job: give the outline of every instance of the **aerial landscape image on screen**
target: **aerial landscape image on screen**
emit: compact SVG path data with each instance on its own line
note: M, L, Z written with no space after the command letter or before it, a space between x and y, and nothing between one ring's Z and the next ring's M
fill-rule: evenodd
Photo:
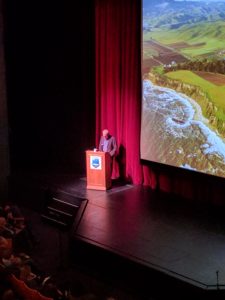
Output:
M170 0L166 1L160 0L143 0L142 23L143 30L142 41L142 80L143 84L142 103L141 148L141 159L152 161L218 176L225 177L225 0L186 1Z

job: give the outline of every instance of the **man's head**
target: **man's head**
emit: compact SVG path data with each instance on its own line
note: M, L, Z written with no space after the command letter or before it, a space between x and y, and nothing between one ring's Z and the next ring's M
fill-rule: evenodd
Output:
M108 138L109 137L109 133L108 129L104 129L102 133L103 133L103 137Z

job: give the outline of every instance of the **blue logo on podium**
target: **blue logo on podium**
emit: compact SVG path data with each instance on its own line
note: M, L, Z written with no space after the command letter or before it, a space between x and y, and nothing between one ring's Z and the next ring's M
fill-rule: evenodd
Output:
M94 168L98 168L100 166L100 162L99 158L96 158L92 159L92 165Z

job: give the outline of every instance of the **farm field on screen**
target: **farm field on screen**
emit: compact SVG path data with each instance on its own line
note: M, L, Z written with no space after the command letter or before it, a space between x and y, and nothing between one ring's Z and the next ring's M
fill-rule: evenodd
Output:
M143 89L142 112L141 147L141 159L153 161L218 176L225 177L225 0L191 1L179 1L143 0L143 24L142 67Z

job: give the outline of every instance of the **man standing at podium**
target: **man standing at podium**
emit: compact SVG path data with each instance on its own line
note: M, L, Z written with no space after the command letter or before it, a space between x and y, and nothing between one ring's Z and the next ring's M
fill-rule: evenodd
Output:
M116 139L109 133L108 129L104 129L102 132L102 136L100 140L99 147L99 151L108 152L112 158L115 154L117 149Z

